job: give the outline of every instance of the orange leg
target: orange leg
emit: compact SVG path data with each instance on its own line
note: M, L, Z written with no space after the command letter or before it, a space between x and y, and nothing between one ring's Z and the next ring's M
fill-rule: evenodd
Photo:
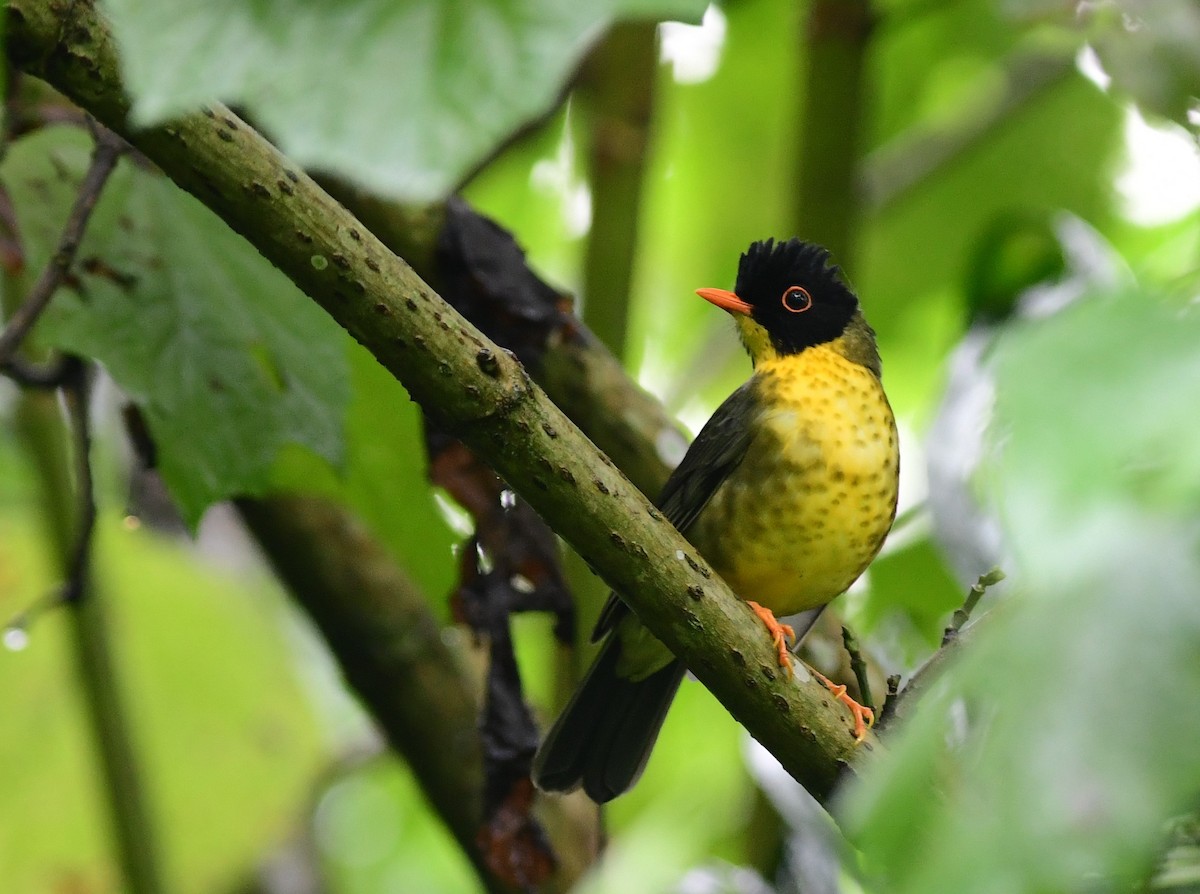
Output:
M791 677L793 673L788 643L795 638L794 629L789 625L779 623L772 611L756 602L747 600L747 604L755 614L764 624L771 635L773 644L777 650L780 666L786 668L787 676ZM834 697L848 707L854 719L854 734L856 742L861 742L865 737L866 729L874 724L874 712L869 708L861 705L848 695L846 686L834 683L823 675L813 670L815 677L830 690Z
M864 739L867 728L873 725L875 717L873 711L869 708L859 704L848 695L846 686L834 683L814 669L813 673L817 679L827 687L837 700L846 705L850 710L854 718L854 734L856 742L860 742Z
M778 658L780 666L786 668L787 676L791 677L793 673L790 654L788 650L788 643L796 637L792 626L779 623L772 611L756 602L747 600L747 604L764 624L771 635L773 644L778 652Z

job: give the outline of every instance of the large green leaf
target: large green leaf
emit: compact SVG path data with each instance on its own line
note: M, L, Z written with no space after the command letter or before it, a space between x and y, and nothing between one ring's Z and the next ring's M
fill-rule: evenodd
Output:
M272 465L285 445L300 444L334 464L343 460L343 428L349 385L343 337L338 329L282 275L202 205L160 177L125 164L106 189L72 271L76 285L59 291L37 331L47 343L98 359L127 394L142 408L159 450L159 466L186 519L194 524L210 503L232 495L262 493L269 484ZM0 172L14 199L30 271L40 270L56 242L88 154L85 136L60 127L14 144Z
M376 190L415 201L439 198L516 127L547 110L589 45L615 17L700 17L705 0L349 0L330 2L220 0L198 4L184 0L108 0L105 4L121 46L124 74L133 95L135 116L140 123L156 122L215 98L245 107L295 160L307 166L338 173Z
M1200 777L1200 599L1200 531L1195 512L1200 495L1200 354L1200 312L1181 301L1133 292L1088 300L1042 323L1022 325L998 346L997 439L1004 449L990 482L1016 559L1019 589L982 621L942 686L919 708L909 729L870 774L853 799L860 844L896 892L970 892L1122 891L1149 872L1169 818L1194 806ZM964 728L951 702L963 697L971 722Z

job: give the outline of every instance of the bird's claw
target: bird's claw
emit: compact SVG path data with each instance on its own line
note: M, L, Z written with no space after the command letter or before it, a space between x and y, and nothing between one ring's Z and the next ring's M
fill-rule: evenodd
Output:
M786 669L786 673L789 678L793 675L789 643L795 639L794 629L789 625L780 623L771 610L753 601L747 601L747 604L759 619L763 622L772 638L772 644L777 649L779 665Z
M875 719L873 710L860 704L847 694L847 686L836 684L818 672L812 671L817 679L827 687L836 700L840 701L848 707L854 719L854 737L856 742L862 742L865 737L867 728L873 726Z

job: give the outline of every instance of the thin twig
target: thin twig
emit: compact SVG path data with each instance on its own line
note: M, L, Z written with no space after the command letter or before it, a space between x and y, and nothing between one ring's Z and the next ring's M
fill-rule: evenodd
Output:
M31 91L23 89L26 85L21 72L13 68L10 61L5 63L6 72L3 121L0 125L0 159L4 156L11 143L22 136L53 125L68 125L91 128L94 123L87 114L77 107L63 101L38 101Z
M951 624L944 633L942 646L930 656L928 660L911 675L903 690L897 692L899 677L889 678L889 694L880 717L875 726L877 732L888 727L891 722L900 717L909 704L930 686L947 663L963 646L971 631L963 629L972 612L987 589L1004 579L1004 574L996 567L980 576L970 590L962 607L954 613ZM893 678L897 684L893 688Z
M28 641L28 633L34 621L42 615L62 604L62 589L59 587L38 597L34 602L14 616L4 625L2 634L4 646L11 651L19 651L25 648Z
M70 356L65 361L64 381L62 388L72 436L78 508L75 537L66 568L67 573L62 592L62 601L66 604L78 603L85 597L87 590L86 583L96 516L93 475L90 461L91 433L89 414L89 386L86 366L78 357Z
M64 402L42 391L22 390L15 415L21 430L21 442L40 481L44 516L63 584L18 619L28 624L35 613L64 606L74 673L81 698L82 715L97 760L102 793L110 818L115 847L114 872L119 872L119 889L135 894L160 894L164 891L157 838L125 704L107 615L107 604L89 568L95 513L92 492L93 476L88 457L92 440L88 417L88 371L78 359L73 361L75 369L63 386ZM68 417L65 421L61 405L65 404ZM23 644L18 633L16 647Z
M891 722L897 707L901 675L897 673L888 676L886 682L887 687L883 705L879 713L875 726L877 731L887 727Z
M848 626L842 626L842 635L844 647L849 657L851 669L855 676L858 686L861 704L874 710L875 706L872 696L868 676L868 667L862 655L858 641Z
M970 589L962 607L955 611L952 617L950 625L945 629L942 640L943 647L956 637L967 622L979 601L988 588L998 583L1004 579L1005 575L1001 569L995 567L979 576L976 582Z
M0 366L5 365L17 350L48 305L69 270L83 237L88 222L105 184L125 149L126 143L110 131L97 125L95 129L96 143L89 168L84 177L54 253L22 303L13 314L6 329L0 335Z
M920 186L989 137L1074 72L1074 55L1059 53L1015 53L1005 62L1006 90L991 104L981 104L950 128L914 128L874 151L862 161L859 178L866 208L876 215L907 196L915 194Z
M51 390L61 387L67 382L70 364L68 358L60 357L43 364L39 364L27 361L18 356L14 356L0 363L0 374L22 387Z
M58 125L68 125L86 129L91 123L87 115L74 106L45 102L40 104L17 108L8 126L8 138L13 140L48 127Z
M0 367L0 371L24 385L41 389L61 389L68 420L77 504L74 529L65 559L63 582L56 590L44 596L9 622L6 629L26 629L36 617L58 606L79 603L87 593L87 580L96 516L93 475L90 462L91 440L88 371L83 359L73 355L67 355L45 366L35 366L15 358ZM16 376L10 375L14 369L21 370Z

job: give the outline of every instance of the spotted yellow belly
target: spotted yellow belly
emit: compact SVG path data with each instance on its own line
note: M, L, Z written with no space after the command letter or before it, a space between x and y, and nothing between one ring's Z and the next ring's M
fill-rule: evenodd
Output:
M860 576L880 548L895 516L898 480L898 441L894 418L878 378L870 370L845 358L832 344L759 364L755 372L761 414L751 422L756 433L742 462L719 487L687 534L741 598L758 602L781 616L825 604L844 591Z

